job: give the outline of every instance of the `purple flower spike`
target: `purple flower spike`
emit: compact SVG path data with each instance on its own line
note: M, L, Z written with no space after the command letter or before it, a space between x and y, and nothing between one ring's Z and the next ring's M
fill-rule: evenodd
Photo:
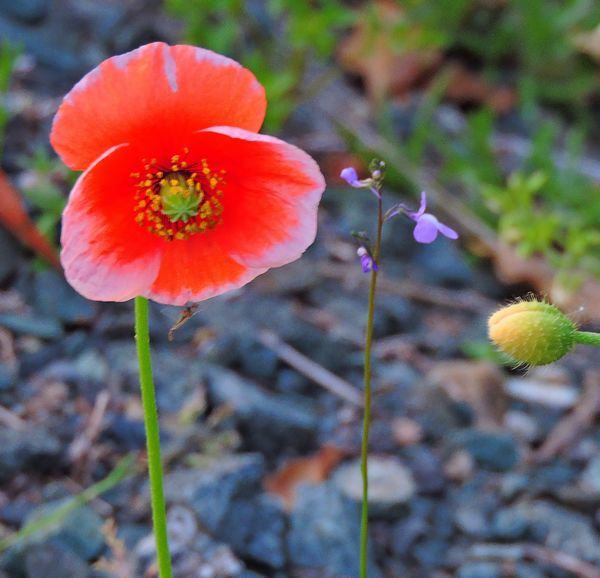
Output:
M365 247L358 247L357 253L360 259L362 270L364 273L368 273L372 271L378 271L378 265Z
M427 204L426 193L422 191L420 205L418 211L414 212L407 212L407 214L416 224L413 233L415 240L420 243L428 244L434 242L439 233L451 239L458 239L458 233L451 228L439 221L434 215L425 212Z
M340 176L345 181L350 185L354 187L359 188L363 186L361 182L358 177L356 170L352 167L346 167L341 171Z

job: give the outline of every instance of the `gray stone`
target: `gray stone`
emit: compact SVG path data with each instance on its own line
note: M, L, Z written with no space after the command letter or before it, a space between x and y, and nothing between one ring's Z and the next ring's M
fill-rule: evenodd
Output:
M499 540L514 541L523 538L527 533L529 526L529 521L523 514L521 510L513 508L499 510L494 517L491 527L491 532L494 538Z
M16 2L8 0L0 0L0 14L5 14L27 23L34 23L40 20L47 14L50 4L49 0L20 0Z
M258 379L266 379L274 377L276 375L278 363L278 357L273 351L263 346L252 339L244 339L239 342L238 354L240 358L241 368L243 373Z
M513 467L518 462L519 456L517 447L514 438L510 434L500 431L484 431L475 429L471 429L455 433L453 437L454 444L469 452L481 467L494 471L506 471Z
M24 431L0 427L0 482L8 481L18 472L32 468L41 471L48 469L59 461L62 453L62 445L56 437L46 430L33 428L22 430Z
M74 360L73 365L78 379L100 385L106 384L109 372L109 366L105 358L95 349L87 349Z
M445 563L448 550L448 543L444 538L436 537L432 537L418 543L415 546L412 554L422 567L426 569L432 569L442 567Z
M17 243L11 235L0 226L0 283L4 283L16 270L18 265L20 255ZM8 2L11 4L16 4L13 2ZM2 10L0 2L0 12Z
M528 533L534 540L543 542L546 547L558 550L593 563L600 563L600 537L593 527L592 521L584 515L541 500L521 503L509 509L514 516L518 516L527 521L528 527Z
M422 517L416 516L412 516L397 523L392 529L391 542L392 553L402 561L409 555L418 539L422 536L426 535L428 529L428 525Z
M217 458L198 469L177 471L168 475L165 482L165 491L168 502L186 504L196 513L201 523L213 534L217 534L230 512L236 500L251 497L258 493L265 468L264 460L260 454L243 454Z
M445 479L442 462L431 450L429 446L423 445L415 445L405 448L406 458L406 462L410 469L415 480L416 485L420 493L438 493L444 489Z
M440 285L459 288L471 285L473 280L473 273L464 256L456 244L444 238L440 238L436 242L429 245L419 245L414 255L420 265L419 269L420 275L425 282L434 285Z
M596 491L600 491L600 457L595 457L588 463L585 469L581 475L581 481L583 485L591 490Z
M10 367L4 363L0 363L0 391L8 389L14 384L16 377L16 370L14 367Z
M187 399L202 383L206 363L195 355L191 356L180 348L166 347L153 347L153 367L157 401L160 410L167 412L175 412L179 411ZM105 350L106 359L113 374L124 380L133 389L138 390L138 366L135 345L131 339L126 341L114 341L107 346Z
M503 477L500 487L500 494L505 501L510 501L520 494L527 490L531 481L529 476L526 473L510 472Z
M454 520L457 528L465 534L473 537L484 538L487 536L489 526L486 514L478 508L476 504L472 506L464 506L456 509L454 516Z
M416 490L415 484L410 471L398 458L384 456L370 455L369 460L369 492L368 497L371 516L393 517L399 514L402 508L413 496ZM358 504L362 502L362 478L359 459L339 466L333 475L332 481L341 493Z
M15 333L33 336L45 339L54 340L63 336L63 327L54 317L28 316L8 313L0 314L0 326L3 326Z
M52 542L33 545L27 548L24 557L25 574L27 578L89 578L89 570L87 565L83 560L70 550L61 544Z
M59 523L37 533L33 539L38 542L51 540L62 545L81 559L90 561L98 557L105 547L104 536L102 532L103 519L90 507L83 505L61 519ZM67 498L47 503L37 508L28 516L26 523L30 524L60 509L71 498Z
M514 570L515 578L547 578L547 574L535 564L517 563Z
M267 392L251 382L242 379L235 373L216 366L208 369L208 385L210 398L214 404L225 404L234 410L235 416L247 446L253 449L257 449L266 454L278 454L282 448L292 447L302 449L311 447L315 438L317 426L317 415L310 405L301 398Z
M359 545L360 521L359 505L343 496L333 484L327 483L316 486L303 485L299 488L297 500L291 516L288 544L290 559L293 565L306 568L318 568L322 573L329 572L343 576L356 576L359 565ZM371 559L368 572L371 578L378 577L382 574Z
M91 322L97 311L96 305L75 292L73 288L67 283L64 276L50 269L38 272L34 279L34 297L36 309L40 315L50 318L55 318L67 324L86 324Z
M457 571L456 578L502 578L503 575L501 566L498 563L478 561L476 562L468 562L462 565Z
M198 527L195 514L189 509L180 505L175 505L167 511L167 528L169 540L169 548L172 556L186 551L195 539L198 533Z
M236 554L246 557L275 569L283 568L286 561L286 548L284 536L286 525L286 519L283 509L275 499L265 494L253 498L237 500L233 502L215 536L230 545Z

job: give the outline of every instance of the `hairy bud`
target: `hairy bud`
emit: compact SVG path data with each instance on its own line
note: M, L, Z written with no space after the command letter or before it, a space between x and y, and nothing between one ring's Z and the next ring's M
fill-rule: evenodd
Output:
M545 365L556 361L568 353L576 343L577 327L570 319L555 306L542 301L532 300L518 302L503 308L492 315L488 321L488 333L490 338L500 350L516 362L531 365Z

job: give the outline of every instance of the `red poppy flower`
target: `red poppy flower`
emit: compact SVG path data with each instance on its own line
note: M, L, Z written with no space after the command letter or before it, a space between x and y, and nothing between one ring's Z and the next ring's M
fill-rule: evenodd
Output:
M84 171L71 192L63 218L61 257L67 279L81 294L93 300L122 301L141 295L159 302L178 305L199 301L242 286L271 267L281 266L298 258L315 239L317 206L326 184L315 161L303 151L276 138L257 134L267 109L264 91L251 72L232 60L202 48L152 43L126 54L107 59L85 77L66 96L55 117L50 142L69 168Z

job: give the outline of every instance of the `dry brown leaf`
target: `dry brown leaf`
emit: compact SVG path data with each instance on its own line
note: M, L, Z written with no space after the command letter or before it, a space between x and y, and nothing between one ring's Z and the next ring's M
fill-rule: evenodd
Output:
M394 34L397 26L405 16L399 3L393 0L376 0L372 5L368 3L366 9L370 11L374 5L378 18L378 30L373 30L371 16L367 14L360 18L353 32L340 44L339 59L343 69L363 77L370 100L376 104L391 94L400 95L438 67L442 58L441 51L433 49L401 52L394 45Z
M487 82L479 75L458 64L452 67L449 82L446 91L446 96L450 99L460 104L485 104L489 106L498 113L506 113L511 111L517 103L517 95L514 90L508 87L499 87L491 85Z
M427 375L428 380L445 390L452 399L468 403L473 409L477 417L477 424L483 428L495 428L502 425L506 406L506 395L503 388L504 377L497 365L489 362L479 361L454 360L454 361L439 362Z
M575 291L568 291L556 283L556 277L554 269L541 257L522 258L517 255L514 249L502 243L498 243L493 256L495 273L499 280L506 284L517 284L524 283L532 286L536 292L546 296L555 304L566 312L570 313L577 311L580 307L584 307L583 315L585 319L594 322L600 322L600 282L595 279L589 278Z
M303 483L316 484L320 483L327 479L330 472L341 460L346 455L346 451L337 447L325 445L317 453L310 456L288 460L275 472L265 477L264 486L266 491L280 498L287 510L291 510L295 502L298 486Z
M57 268L61 267L57 253L53 246L49 242L39 231L30 219L25 209L20 196L7 177L4 172L0 169L0 224L4 225L16 238L51 264Z

